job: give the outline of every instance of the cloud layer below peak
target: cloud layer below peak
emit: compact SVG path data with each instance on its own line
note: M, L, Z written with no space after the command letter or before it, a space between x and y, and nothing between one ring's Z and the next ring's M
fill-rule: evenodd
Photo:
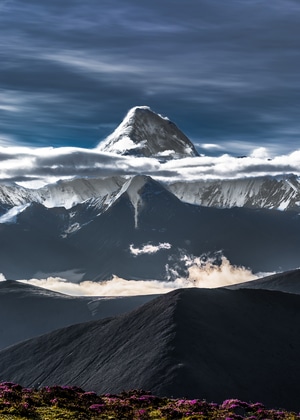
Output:
M134 157L100 152L96 149L70 148L72 147L54 148L7 147L0 147L0 182L5 183L16 182L27 187L37 187L63 179L81 177L106 178L104 177L144 174L165 182L184 181L193 181L207 179L229 179L270 175L281 175L293 173L300 176L300 149L287 155L271 156L265 148L254 149L248 157L237 158L228 154L217 156L202 156L171 160L163 162L153 158Z

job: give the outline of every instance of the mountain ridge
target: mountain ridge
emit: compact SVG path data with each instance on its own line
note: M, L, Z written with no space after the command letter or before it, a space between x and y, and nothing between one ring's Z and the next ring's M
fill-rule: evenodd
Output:
M205 180L173 182L157 181L182 201L191 204L209 207L225 208L240 207L255 208L278 209L282 211L300 211L300 177L291 174L284 176L271 176L251 177L236 179ZM16 185L0 185L0 218L14 207L16 215L22 210L22 206L34 202L40 203L48 208L61 207L69 209L88 200L94 200L94 204L97 204L99 209L104 208L120 193L124 185L139 174L130 176L97 178L77 178L57 182L34 190Z
M284 211L299 211L300 207L300 178L294 174L290 174L285 176L271 176L249 177L234 179L212 180L201 180L186 182L171 182L167 184L168 188L181 200L188 203L210 207L229 208L236 207L276 209Z

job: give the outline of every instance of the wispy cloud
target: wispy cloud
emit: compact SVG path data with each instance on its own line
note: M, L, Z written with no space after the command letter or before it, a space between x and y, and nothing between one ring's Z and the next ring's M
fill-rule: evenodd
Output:
M172 248L171 247L171 244L167 243L159 243L158 245L148 244L146 244L139 248L134 246L132 243L130 246L130 253L136 256L146 254L154 254L161 250L168 249Z
M221 149L221 146L217 144L211 143L203 143L205 144L200 144L200 147L206 150L217 149Z

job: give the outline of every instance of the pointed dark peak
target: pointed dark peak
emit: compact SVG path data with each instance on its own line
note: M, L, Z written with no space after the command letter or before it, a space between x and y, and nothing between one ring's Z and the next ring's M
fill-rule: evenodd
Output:
M176 125L167 118L160 115L152 111L149 107L143 106L139 106L131 109L117 129L98 146L99 150L124 155L151 157L156 157L162 159L180 158L194 156L199 156L193 144Z
M142 190L145 185L148 185L152 190L159 191L167 191L165 187L159 182L155 180L150 176L138 174L131 177L123 186L124 190L137 194L138 193Z
M109 204L106 209L106 210L110 208L124 196L128 197L134 210L135 227L138 227L139 212L150 205L153 210L153 203L156 202L155 208L159 209L160 215L162 210L159 206L163 205L163 208L173 208L177 205L183 206L183 204L173 193L168 190L160 183L149 176L143 175L136 175L131 177L126 181L117 194ZM157 199L160 199L160 204L157 203ZM165 205L167 200L169 204Z
M148 192L153 192L153 194L163 193L173 196L176 201L181 201L161 183L155 180L151 176L139 174L135 175L129 177L119 190L110 204L110 205L114 202L121 196L125 193L129 196L131 200L135 201L140 199L143 194L143 190L144 191L146 187Z

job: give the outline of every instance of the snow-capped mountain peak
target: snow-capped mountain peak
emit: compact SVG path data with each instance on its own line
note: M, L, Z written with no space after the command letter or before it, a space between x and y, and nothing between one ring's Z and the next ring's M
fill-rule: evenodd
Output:
M129 110L125 118L112 134L99 144L98 149L104 152L117 153L117 154L139 156L166 158L179 158L191 156L198 156L198 153L192 143L181 131L178 127L167 118L160 115L154 112L147 106L138 106Z

